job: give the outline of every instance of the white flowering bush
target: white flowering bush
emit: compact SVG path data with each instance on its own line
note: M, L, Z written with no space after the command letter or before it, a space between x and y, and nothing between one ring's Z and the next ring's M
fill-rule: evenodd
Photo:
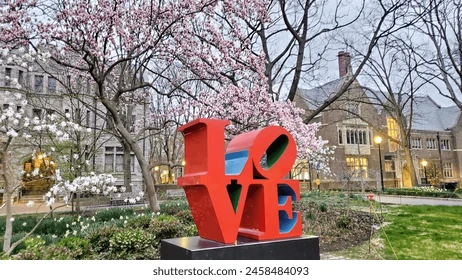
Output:
M57 197L63 197L64 201L68 204L73 193L82 193L101 194L106 196L112 193L118 192L117 188L114 184L117 179L110 174L96 174L92 172L89 176L82 176L78 177L71 181L62 181L62 178L58 175L54 178L56 178L56 183L44 197L48 206L55 202Z

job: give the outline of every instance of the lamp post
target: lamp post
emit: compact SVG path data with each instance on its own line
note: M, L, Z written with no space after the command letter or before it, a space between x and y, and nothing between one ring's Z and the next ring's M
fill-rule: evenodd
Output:
M381 185L382 192L384 192L384 183L383 176L382 161L381 150L381 146L382 138L380 136L376 136L375 138L375 142L378 144L379 156L380 171Z
M427 164L428 164L426 160L423 160L421 163L424 168L424 172L425 184L428 184L427 177L426 168Z

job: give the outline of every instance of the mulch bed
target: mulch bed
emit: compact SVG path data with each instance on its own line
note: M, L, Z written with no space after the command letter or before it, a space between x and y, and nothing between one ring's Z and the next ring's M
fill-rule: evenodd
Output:
M347 212L347 209L331 207L324 207L323 206L302 204L295 208L302 212L304 232L318 236L320 239L320 248L321 252L329 252L343 250L358 245L370 239L371 234L374 234L380 224L382 219L378 218L372 214L362 211L355 211L351 210Z

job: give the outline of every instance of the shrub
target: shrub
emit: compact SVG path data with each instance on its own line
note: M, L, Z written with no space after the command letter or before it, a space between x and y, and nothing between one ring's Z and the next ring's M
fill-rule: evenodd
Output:
M134 228L126 228L117 232L110 238L109 243L109 253L108 257L111 259L153 259L157 258L156 251L153 245L154 240L154 236L148 232L140 228L132 229Z
M149 226L152 220L153 219L151 215L140 215L128 220L126 226L132 228L138 228L147 229Z
M72 252L72 258L75 259L83 259L87 257L85 256L91 255L92 250L91 249L90 241L85 239L82 239L78 237L68 237L60 240L60 241L55 245L64 247L68 249Z
M180 200L178 200L165 202L160 205L161 211L164 214L170 215L174 215L184 210L190 210L189 205L186 200L182 199Z
M72 253L67 247L61 246L52 245L48 246L41 247L34 249L26 249L20 252L16 255L12 256L12 259L25 260L72 260Z
M114 234L120 231L121 229L113 225L111 226L107 226L95 229L87 232L86 237L89 241L91 245L93 250L97 253L101 253L108 252L110 247L110 240Z
M338 228L345 229L351 229L352 223L352 219L349 217L345 215L341 215L336 221L336 225Z
M197 228L195 224L188 224L190 225L186 225L183 227L182 236L186 237L191 236L197 236L198 234Z
M176 217L169 215L162 215L155 219L150 223L150 228L155 237L156 241L160 242L161 239L173 238L182 236L184 224Z
M398 195L419 196L433 197L448 198L458 198L457 194L432 187L416 187L412 188L408 188L390 189L385 189L386 194Z
M194 220L192 214L190 210L182 210L175 214L174 216L181 220L181 221L185 223L192 224L194 223Z
M43 239L35 237L36 238L27 238L24 242L26 249L22 250L17 254L12 256L12 259L27 260L71 260L75 259L81 255L82 250L72 250L64 246L60 245L56 245L44 246L45 242Z

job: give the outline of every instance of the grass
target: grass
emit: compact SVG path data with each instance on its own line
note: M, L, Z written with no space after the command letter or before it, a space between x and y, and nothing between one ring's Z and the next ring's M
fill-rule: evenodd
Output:
M462 259L462 207L454 206L400 206L392 209L385 217L387 224L383 229L381 237L385 240L385 258L389 259L410 260L458 260Z

